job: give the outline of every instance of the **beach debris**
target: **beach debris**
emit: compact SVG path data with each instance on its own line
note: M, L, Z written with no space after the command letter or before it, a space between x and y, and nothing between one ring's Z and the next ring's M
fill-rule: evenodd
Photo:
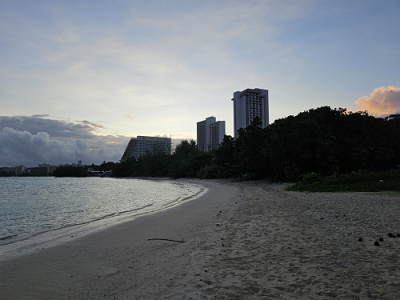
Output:
M361 237L357 240L360 242L364 241L363 240Z
M221 226L221 223L216 223L216 226Z
M149 238L148 241L160 240L174 242L180 243L184 243L184 239L180 240L175 240L163 238Z
M381 238L380 236L379 241L381 241L382 243L383 239L382 236Z
M374 245L376 246L380 246L380 243L377 241L375 241Z
M388 233L388 236L392 238L396 238L397 236L391 233Z

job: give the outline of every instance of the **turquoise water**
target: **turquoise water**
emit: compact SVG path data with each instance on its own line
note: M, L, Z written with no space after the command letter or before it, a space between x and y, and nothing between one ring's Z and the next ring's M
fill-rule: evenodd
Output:
M96 178L80 178L24 177L20 178L15 177L11 178L0 178L0 245L4 245L27 239L42 233L105 219L109 220L126 215L132 216L158 210L192 197L201 192L202 188L191 184L165 180L158 181L130 179Z

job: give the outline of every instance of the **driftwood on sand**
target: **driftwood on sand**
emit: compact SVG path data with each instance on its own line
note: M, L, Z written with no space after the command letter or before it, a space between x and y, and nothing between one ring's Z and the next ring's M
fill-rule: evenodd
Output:
M180 240L176 240L161 238L150 238L148 239L149 241L154 240L161 240L175 242L180 243L184 243L184 239Z

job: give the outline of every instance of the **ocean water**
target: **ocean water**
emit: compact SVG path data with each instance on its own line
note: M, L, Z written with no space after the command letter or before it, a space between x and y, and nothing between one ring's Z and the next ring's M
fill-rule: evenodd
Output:
M81 227L88 224L94 224L104 220L112 224L113 220L130 217L163 209L194 197L202 192L203 188L196 185L173 181L163 180L118 179L108 178L65 178L43 177L13 177L9 178L0 178L0 248L21 242L50 232L60 232Z

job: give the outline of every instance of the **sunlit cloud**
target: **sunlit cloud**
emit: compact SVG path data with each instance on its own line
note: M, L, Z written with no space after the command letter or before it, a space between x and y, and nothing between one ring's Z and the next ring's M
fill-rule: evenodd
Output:
M76 121L84 125L85 127L86 128L90 130L96 130L102 128L104 128L104 126L102 126L102 125L87 121Z
M359 110L367 110L370 114L377 115L383 115L395 113L400 111L400 87L391 86L385 87L384 86L375 89L369 96L365 96L361 97L355 102Z
M134 120L134 117L133 117L129 115L128 115L124 118L126 119L130 119Z

